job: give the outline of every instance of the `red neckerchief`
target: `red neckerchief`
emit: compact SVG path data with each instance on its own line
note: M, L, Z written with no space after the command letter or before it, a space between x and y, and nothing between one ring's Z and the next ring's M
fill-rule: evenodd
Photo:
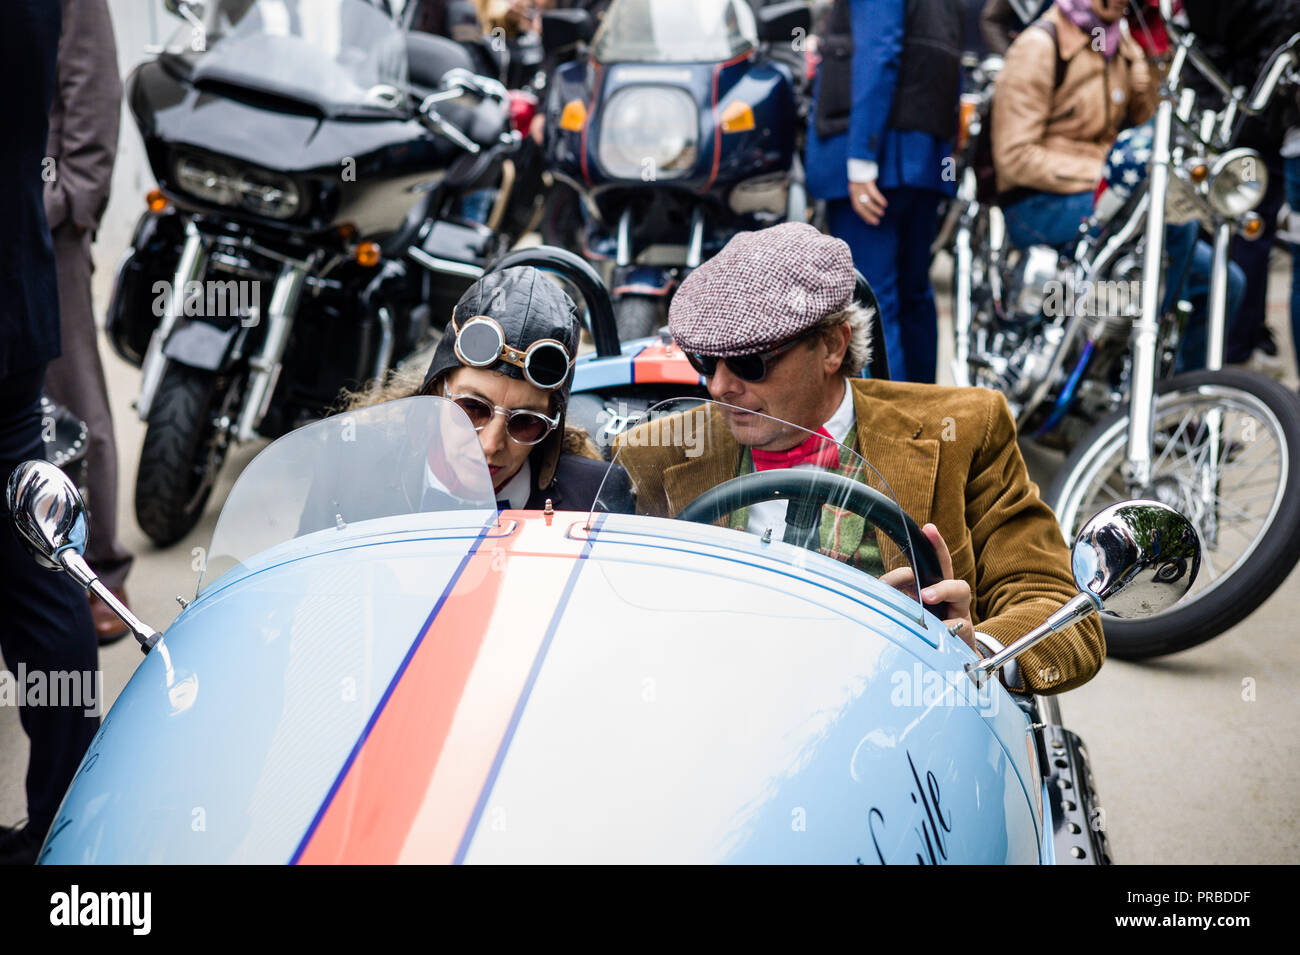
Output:
M792 467L803 464L813 464L823 468L836 469L840 464L838 444L824 427L800 444L786 451L771 452L755 448L751 449L752 458L755 471Z

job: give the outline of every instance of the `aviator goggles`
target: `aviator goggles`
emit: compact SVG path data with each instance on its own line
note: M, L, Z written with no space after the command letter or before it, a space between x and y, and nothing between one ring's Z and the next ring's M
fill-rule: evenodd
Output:
M462 363L470 367L486 368L500 361L520 368L528 382L544 390L555 390L563 385L575 360L562 343L554 339L544 339L533 342L526 350L520 351L507 345L502 327L492 317L477 315L467 320L463 326L457 326L453 315L452 326L456 333L455 354Z

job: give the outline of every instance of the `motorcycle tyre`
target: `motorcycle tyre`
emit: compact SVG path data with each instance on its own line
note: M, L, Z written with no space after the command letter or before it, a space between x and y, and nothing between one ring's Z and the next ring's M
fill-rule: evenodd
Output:
M619 339L621 343L653 336L658 328L664 323L664 317L661 313L661 298L642 295L624 295L615 301L614 306Z
M230 382L225 389L221 388L222 377L216 373L171 362L162 378L152 403L138 467L134 500L137 522L146 535L160 548L182 539L199 521L228 448L220 449L203 488L203 476L196 473L198 455L207 453L213 434L213 407L236 383Z
M1278 511L1253 551L1232 575L1231 585L1217 587L1215 591L1180 608L1145 619L1124 619L1102 614L1107 654L1119 659L1141 660L1184 651L1208 641L1248 618L1283 582L1300 559L1300 445L1300 402L1290 390L1263 375L1233 369L1189 372L1157 382L1157 398L1192 391L1206 384L1244 392L1264 404L1277 419L1287 455L1287 477ZM1069 478L1084 464L1106 432L1129 415L1125 407L1100 420L1076 446L1057 473L1044 499L1059 516Z

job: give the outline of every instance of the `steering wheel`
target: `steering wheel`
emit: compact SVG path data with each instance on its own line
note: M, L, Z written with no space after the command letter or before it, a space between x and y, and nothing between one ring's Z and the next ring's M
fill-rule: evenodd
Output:
M821 471L808 471L783 468L744 474L710 488L691 501L678 515L678 519L711 524L732 512L764 501L788 500L784 541L801 546L817 540L822 506L834 499L834 504L860 516L884 533L900 550L913 555L915 575L921 589L934 585L944 579L937 553L913 519L885 494L845 475ZM947 604L933 604L927 608L941 620L946 618Z

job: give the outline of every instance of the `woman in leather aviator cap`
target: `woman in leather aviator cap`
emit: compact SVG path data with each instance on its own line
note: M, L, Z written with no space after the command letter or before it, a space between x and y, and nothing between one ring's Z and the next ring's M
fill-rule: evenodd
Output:
M478 433L500 508L541 509L549 499L556 510L589 511L608 468L583 431L565 427L565 413L581 329L574 302L539 270L529 267L517 267L487 274L472 285L460 299L429 366L419 393L448 398L463 410ZM601 497L606 510L611 502L625 502L618 509L633 510L630 483L621 468L615 468Z

